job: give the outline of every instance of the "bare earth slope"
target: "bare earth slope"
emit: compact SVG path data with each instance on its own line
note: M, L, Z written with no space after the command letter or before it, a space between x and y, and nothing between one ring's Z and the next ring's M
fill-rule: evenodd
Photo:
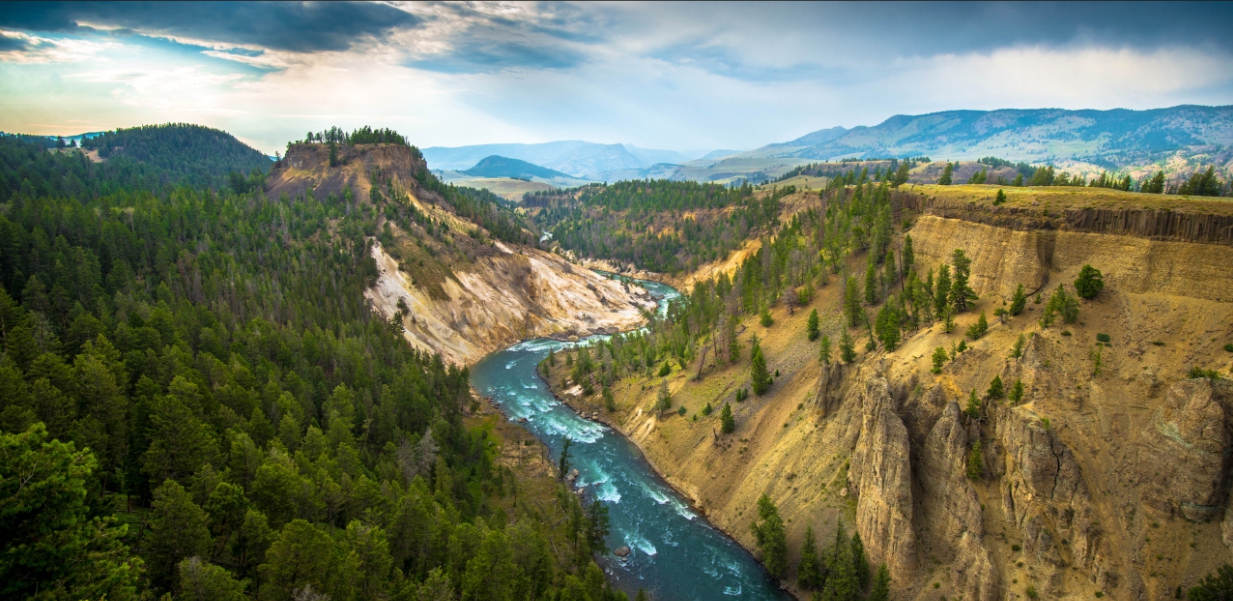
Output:
M399 319L409 342L421 350L440 354L445 361L461 365L473 364L488 353L528 337L555 336L564 338L629 329L643 324L643 310L653 309L655 302L642 288L626 286L575 266L558 256L530 247L493 240L485 230L454 211L435 193L420 185L414 174L427 173L427 165L406 146L387 144L338 147L338 165L330 166L328 148L322 144L296 144L289 148L287 156L272 169L266 192L271 196L311 194L355 199L357 210L375 210L378 229L387 232L393 249L372 238L370 250L380 273L366 295L384 319ZM425 224L436 224L431 234L411 219L397 217L412 209ZM400 312L399 301L407 308Z
M676 405L686 407L686 415L654 413L660 378L629 378L616 387L617 410L603 416L641 446L655 467L744 545L754 548L750 528L759 495L769 493L787 522L791 582L805 529L811 524L823 542L831 539L838 519L859 531L874 563L888 563L899 599L1024 599L1030 585L1043 598L1163 599L1233 558L1233 511L1226 510L1233 479L1233 388L1228 381L1231 355L1220 347L1233 340L1233 244L1188 241L1185 228L1160 236L1100 233L1115 226L1067 221L1054 203L1056 223L1033 221L1044 209L1021 198L1027 208L1015 214L983 212L978 202L965 213L926 207L910 228L921 270L936 266L959 247L972 258L972 284L980 299L948 335L938 323L910 334L895 351L864 353L852 364L823 367L805 333L806 314L816 307L832 340L838 338L841 287L834 277L801 312L775 307L770 329L746 319L742 341L757 333L772 371L780 372L768 394L735 403L736 389L749 386L748 346L737 365L708 364L697 382L698 363L666 377ZM1025 312L1002 323L992 318L989 332L935 375L929 358L936 347L953 348L982 311L991 317L1021 282L1032 294L1072 283L1084 263L1104 271L1106 288L1095 300L1083 302L1078 323L1040 327L1042 305L1029 301ZM1026 386L1022 401L982 400L975 416L964 413L971 390L982 398L994 376ZM718 413L700 415L705 403L717 408L731 401L738 426L733 434L720 436ZM600 411L599 397L563 396L586 411ZM1224 379L1189 378L1195 365L1220 371ZM555 387L569 376L560 366L547 377ZM1021 358L1009 357L1018 336L1025 340ZM971 450L978 440L983 451L973 465ZM1108 334L1109 345L1098 345L1096 334Z

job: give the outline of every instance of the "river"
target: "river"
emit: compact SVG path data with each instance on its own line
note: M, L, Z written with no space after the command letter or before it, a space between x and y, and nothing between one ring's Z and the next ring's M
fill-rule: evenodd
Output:
M493 353L470 369L473 386L496 403L510 420L527 419L521 425L549 447L554 458L558 457L566 435L574 442L570 450L572 466L579 470L578 483L609 505L610 520L609 549L627 545L632 551L625 560L610 554L598 559L611 581L632 598L641 587L658 600L714 600L728 595L745 599L789 600L750 553L712 525L658 475L631 441L607 426L584 419L554 397L537 373L537 366L551 349L561 349L570 343L536 338ZM662 297L661 310L680 293L670 287L656 282L638 282L651 292Z

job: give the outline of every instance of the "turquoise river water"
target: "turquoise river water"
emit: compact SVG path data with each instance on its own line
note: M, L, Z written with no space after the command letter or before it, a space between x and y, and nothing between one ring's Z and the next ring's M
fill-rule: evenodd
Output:
M528 420L520 424L548 446L554 458L558 456L566 435L575 443L570 448L572 466L580 471L577 484L608 504L611 524L606 546L613 550L625 544L633 551L624 560L610 554L598 559L611 581L632 598L639 588L644 588L657 600L710 600L726 598L786 600L789 595L779 590L763 567L745 550L701 516L651 468L637 447L620 433L604 425L584 419L554 397L536 371L537 366L550 350L565 347L570 343L536 338L493 353L472 368L471 382L480 393L492 398L510 421ZM638 282L659 297L661 310L679 293L670 287L654 282Z

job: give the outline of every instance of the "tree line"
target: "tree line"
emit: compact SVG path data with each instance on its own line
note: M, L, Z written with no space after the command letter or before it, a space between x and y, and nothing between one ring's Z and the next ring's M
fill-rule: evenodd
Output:
M396 326L372 314L363 295L378 274L368 249L382 208L336 197L267 198L263 191L141 185L168 177L156 167L88 165L7 139L0 147L5 166L25 175L22 185L8 191L0 219L0 490L0 597L145 599L167 594L186 599L615 599L586 544L576 542L580 528L556 527L556 516L506 502L519 488L512 472L497 463L499 448L487 428L466 426L462 415L472 405L467 372L409 347ZM568 517L583 509L568 491L548 507ZM79 189L64 176L81 174Z

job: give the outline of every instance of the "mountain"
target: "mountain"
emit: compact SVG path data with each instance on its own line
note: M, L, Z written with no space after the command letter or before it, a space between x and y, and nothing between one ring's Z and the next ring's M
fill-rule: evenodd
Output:
M986 111L956 110L914 116L896 115L873 127L833 128L817 131L788 142L767 145L740 155L752 157L789 157L819 160L844 158L929 156L936 159L974 159L985 156L1037 163L1076 161L1112 169L1160 161L1182 150L1184 155L1214 154L1217 163L1229 161L1227 149L1233 141L1233 106L1211 107L1189 105L1141 111L1123 109L1105 110L1017 109Z
M468 175L491 178L504 177L519 179L529 179L535 177L550 179L560 177L570 177L566 174L521 160L509 158L496 155L492 155L483 159L473 167L461 172Z
M433 170L451 170L464 171L472 168L485 158L495 155L524 161L579 178L591 180L603 180L605 174L612 172L644 169L660 163L682 164L689 161L696 152L686 154L669 150L646 149L627 144L600 144L582 141L559 141L537 144L492 144L456 147L431 147L423 149L423 154Z

